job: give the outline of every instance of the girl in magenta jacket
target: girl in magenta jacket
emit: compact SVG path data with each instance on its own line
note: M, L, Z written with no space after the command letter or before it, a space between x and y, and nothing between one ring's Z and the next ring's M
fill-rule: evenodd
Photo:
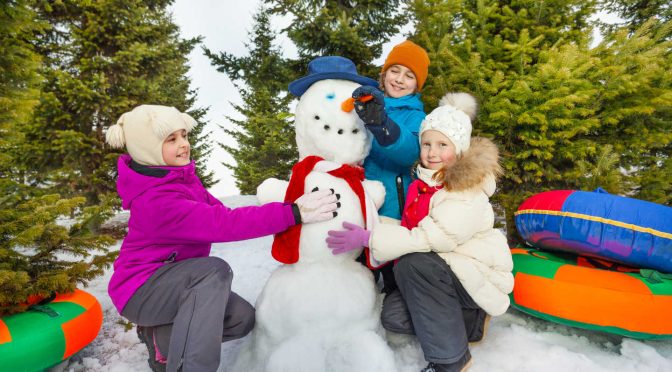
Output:
M216 371L219 365L221 342L240 338L247 334L254 324L254 308L231 290L232 270L224 260L210 256L211 243L243 240L278 233L296 224L324 221L336 216L337 196L330 190L317 191L304 195L293 204L277 203L229 209L204 188L196 174L194 162L190 158L190 148L187 135L196 123L194 119L172 107L141 105L123 115L107 132L107 142L113 147L126 147L129 154L119 157L117 187L124 209L130 210L128 233L121 247L108 288L109 295L120 314L138 326L138 335L150 350L149 363L152 370Z

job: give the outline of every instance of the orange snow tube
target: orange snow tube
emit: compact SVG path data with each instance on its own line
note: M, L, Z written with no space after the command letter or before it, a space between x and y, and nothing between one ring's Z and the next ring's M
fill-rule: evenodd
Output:
M515 283L511 298L513 307L526 313L551 321L571 326L608 332L639 339L659 339L672 337L672 280L666 276L646 277L640 271L630 272L613 271L587 266L581 266L583 257L570 254L553 253L530 248L515 248L511 251L513 256Z
M11 315L0 318L0 363L2 370L13 371L40 371L60 363L82 349L96 338L102 324L103 316L101 306L94 296L81 290L76 290L72 293L64 294L58 294L53 301L41 306L31 308L25 312Z

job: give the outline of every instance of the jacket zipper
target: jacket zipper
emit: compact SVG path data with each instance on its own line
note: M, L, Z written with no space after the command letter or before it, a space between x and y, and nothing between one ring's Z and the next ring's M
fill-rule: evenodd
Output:
M403 182L402 176L400 173L396 178L396 185L398 201L399 215L403 217L403 209L405 204L405 200Z

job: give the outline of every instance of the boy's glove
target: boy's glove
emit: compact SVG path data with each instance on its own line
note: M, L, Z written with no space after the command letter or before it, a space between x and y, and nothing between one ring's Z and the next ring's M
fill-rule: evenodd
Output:
M329 220L337 216L337 210L340 206L340 202L338 202L340 195L334 193L334 189L324 190L318 190L316 189L311 192L305 194L295 200L293 210L295 214L296 223L306 223L321 222ZM298 216L296 214L298 208Z
M354 104L355 110L360 118L364 123L366 128L373 134L377 141L382 146L388 146L397 141L400 135L400 130L398 125L388 117L385 111L385 103L383 93L377 88L370 86L360 86L353 91L352 96L355 100ZM364 96L370 96L373 98L364 102L359 99Z
M343 222L343 227L347 230L338 231L332 230L328 231L328 235L326 242L334 255L344 253L356 249L368 246L371 232L357 225L346 222Z

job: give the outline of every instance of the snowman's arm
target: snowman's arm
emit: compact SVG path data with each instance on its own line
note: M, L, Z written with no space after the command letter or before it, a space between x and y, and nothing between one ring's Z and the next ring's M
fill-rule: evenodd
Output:
M385 190L384 186L381 182L377 181L369 180L364 180L362 183L365 191L371 198L376 208L380 209L384 201L385 197Z
M270 178L263 181L257 188L257 198L261 204L272 202L280 202L284 201L285 194L289 183L288 181L281 180L273 178Z

